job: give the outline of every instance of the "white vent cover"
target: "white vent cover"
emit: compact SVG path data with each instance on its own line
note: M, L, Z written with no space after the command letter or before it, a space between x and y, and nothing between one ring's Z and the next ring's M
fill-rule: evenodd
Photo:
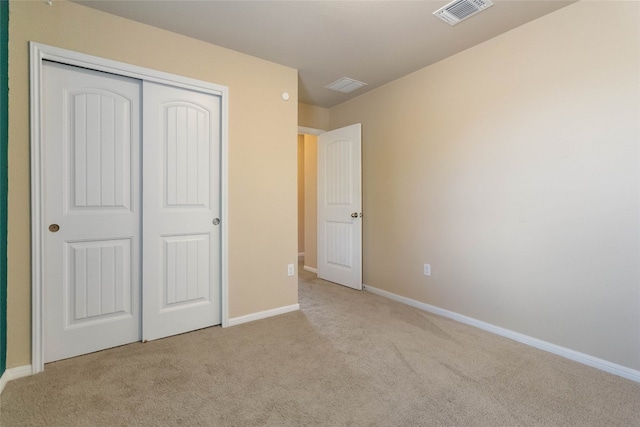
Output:
M492 0L454 0L432 14L453 26L462 21L472 16L493 5Z
M349 93L362 87L367 85L366 83L345 77L344 77L324 87L332 90L344 93Z

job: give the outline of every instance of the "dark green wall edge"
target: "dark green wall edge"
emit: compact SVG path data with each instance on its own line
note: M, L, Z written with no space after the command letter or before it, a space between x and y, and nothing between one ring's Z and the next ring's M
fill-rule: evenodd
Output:
M7 196L8 192L7 179L8 119L8 40L9 0L0 0L0 376L5 372L6 366L7 344Z

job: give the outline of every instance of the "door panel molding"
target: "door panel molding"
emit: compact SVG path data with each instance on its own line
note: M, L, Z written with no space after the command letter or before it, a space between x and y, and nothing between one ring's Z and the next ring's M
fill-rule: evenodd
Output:
M228 88L224 86L94 56L33 42L30 42L30 114L31 192L32 308L32 370L34 374L44 370L43 339L44 335L43 314L44 303L43 298L43 264L44 256L43 235L45 231L42 226L44 202L43 197L43 181L42 94L42 60L48 60L114 74L217 95L221 98L220 118L221 128L220 176L221 228L221 304L222 326L229 327L228 304L228 116Z

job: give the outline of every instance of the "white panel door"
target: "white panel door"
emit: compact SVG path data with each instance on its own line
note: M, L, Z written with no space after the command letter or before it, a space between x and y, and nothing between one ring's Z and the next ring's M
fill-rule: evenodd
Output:
M220 118L221 98L213 95L144 81L143 86L144 106L143 179L145 190L143 205L143 325L143 340L150 340L210 326L221 323L220 223L220 149L221 137Z
M318 219L318 234L317 238L318 252L318 277L330 281L359 290L362 290L362 199L361 176L361 123L349 126L321 134L318 138Z
M49 362L140 340L140 198L139 164L140 104L141 83L137 80L44 61L43 70L44 205L43 223L44 313L44 361Z

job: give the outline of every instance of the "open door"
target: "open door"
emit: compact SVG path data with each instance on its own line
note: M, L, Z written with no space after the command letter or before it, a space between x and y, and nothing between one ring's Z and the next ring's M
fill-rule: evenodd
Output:
M318 136L318 216L317 257L318 277L342 285L358 290L362 290L362 207L361 162L361 124L356 124L324 133Z

